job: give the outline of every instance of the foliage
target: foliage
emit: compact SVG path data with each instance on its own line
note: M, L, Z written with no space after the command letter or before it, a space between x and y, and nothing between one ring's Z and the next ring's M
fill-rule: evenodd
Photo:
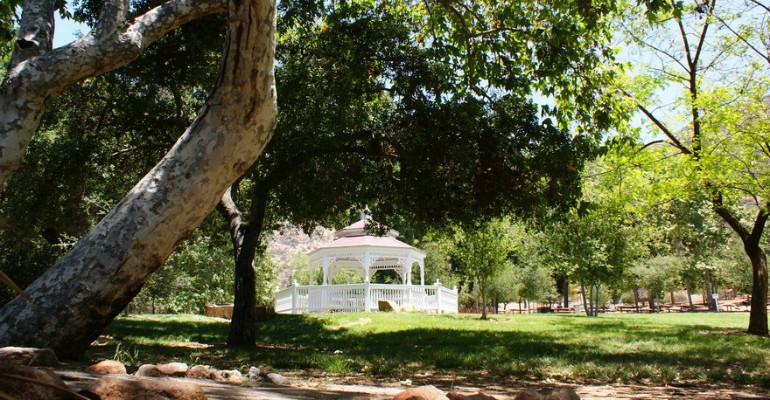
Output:
M442 376L461 376L492 382L520 379L540 381L550 379L568 383L585 384L637 383L641 380L648 384L663 385L696 384L754 385L770 388L770 351L762 338L740 334L748 316L743 313L605 314L600 318L588 318L577 315L496 315L494 324L480 322L477 315L448 315L373 313L337 313L318 315L280 315L257 326L258 341L267 345L245 350L217 346L227 329L226 322L195 316L162 316L119 318L105 332L113 338L107 346L91 348L96 357L99 351L111 352L115 343L134 347L149 364L196 357L199 363L223 369L239 368L259 360L260 366L310 377L323 372L348 378L353 375L377 379L410 378L414 381L424 381L424 370ZM189 346L190 342L214 346ZM340 357L348 362L341 369Z
M641 261L628 272L634 277L633 282L646 289L654 299L661 301L664 297L666 292L675 290L679 288L679 280L685 265L685 261L678 257L668 256L658 256Z
M703 197L710 201L714 211L742 241L747 256L752 260L753 298L749 332L766 335L768 331L767 312L763 299L767 297L767 259L760 244L770 210L766 201L768 182L767 167L770 153L767 149L767 83L770 79L770 71L767 67L770 56L764 43L770 28L766 23L770 8L760 2L711 0L703 3L683 3L654 11L651 19L649 11L627 4L623 10L625 16L620 25L629 53L637 53L645 61L629 65L628 73L620 88L627 96L630 104L644 114L647 124L643 128L648 137L658 135L679 158L677 172L670 174L672 192L686 193L689 198ZM754 215L744 220L743 215L747 210Z
M475 284L481 295L482 313L482 319L486 319L486 309L488 297L489 284L506 268L510 268L512 255L519 247L518 243L523 232L521 226L513 223L507 218L489 220L481 224L471 231L457 231L458 238L455 255L461 264L463 273L467 278Z

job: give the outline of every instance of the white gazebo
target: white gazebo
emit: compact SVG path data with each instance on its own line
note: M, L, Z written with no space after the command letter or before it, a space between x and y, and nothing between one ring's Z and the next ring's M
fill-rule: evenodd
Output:
M335 240L309 253L310 259L309 278L310 286L300 286L295 282L293 286L276 292L276 313L289 313L337 311L376 311L380 300L387 300L401 308L438 312L457 312L457 289L447 289L437 282L433 285L426 286L424 280L424 263L425 253L397 239L399 232L390 229L385 235L380 236L366 232L366 226L371 220L369 211L365 210L361 215L360 220L336 232ZM346 269L360 272L364 283L338 285L332 284L335 273ZM376 273L385 270L393 270L400 276L401 284L370 284L371 277ZM412 271L415 264L419 266L420 285L412 285ZM317 268L323 273L322 285L313 285Z

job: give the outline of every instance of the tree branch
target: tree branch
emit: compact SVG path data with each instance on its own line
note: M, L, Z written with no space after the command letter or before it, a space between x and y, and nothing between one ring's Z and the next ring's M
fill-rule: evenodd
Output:
M105 38L119 30L119 27L124 23L128 13L129 5L129 0L106 0L104 3L97 23L93 30L93 35L98 38Z
M629 93L624 90L620 90L624 95L633 100L639 110L642 111L649 120L654 123L669 140L673 146L680 150L683 154L690 155L692 154L692 151L681 143L677 137L658 119Z
M54 0L41 0L37 1L27 1L23 10L18 35L13 54L8 69L10 71L25 60L47 53L52 49L54 30Z

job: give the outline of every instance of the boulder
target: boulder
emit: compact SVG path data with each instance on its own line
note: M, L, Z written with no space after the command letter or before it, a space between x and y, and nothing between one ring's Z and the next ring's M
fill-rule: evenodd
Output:
M448 397L440 390L433 386L427 385L429 386L422 386L408 389L397 394L392 400L448 400Z
M262 373L262 371L257 367L251 366L247 374L247 379L258 382L263 380Z
M195 365L188 370L185 375L186 378L197 379L216 379L216 370L208 366L200 365Z
M0 349L0 365L11 365L34 366L47 367L58 367L60 364L54 352L49 348L36 348L14 347L4 347Z
M531 389L527 389L517 393L517 394L514 398L514 400L542 400L544 399L542 395L541 395L537 392Z
M242 375L239 371L235 370L216 370L214 380L221 383L234 384L243 384L244 380Z
M124 364L116 360L105 360L98 363L92 365L86 368L86 372L103 375L108 374L126 374L127 372Z
M289 380L285 377L277 373L274 373L270 372L272 373L267 373L265 377L272 383L276 385L287 385L289 384Z
M67 394L69 391L63 380L50 370L43 368L35 368L26 366L12 365L5 365L0 368L0 388L5 395L17 400L49 400L70 399L71 397ZM17 377L27 378L41 384L21 380ZM42 384L51 385L62 388L62 390L58 390L54 388L42 385Z
M156 365L152 364L142 364L134 374L135 376L142 377L160 377L165 375L158 369Z
M388 300L378 300L378 305L379 311L388 312L399 312L399 307L394 303Z
M157 370L162 374L166 376L184 377L188 370L188 365L184 363L175 362L173 363L162 364L156 366Z
M214 317L228 319L232 319L233 309L233 304L206 304L204 307L205 311L205 315L209 317Z
M545 397L545 400L580 400L580 398L575 391L571 388L558 388L554 390L553 389L552 393Z
M145 379L128 376L124 377L106 376L88 385L81 393L90 398L102 400L134 400L138 399L153 400L207 400L201 387L193 383L170 379Z
M467 394L462 394L455 392L451 392L446 395L451 400L498 400L494 397L483 393Z

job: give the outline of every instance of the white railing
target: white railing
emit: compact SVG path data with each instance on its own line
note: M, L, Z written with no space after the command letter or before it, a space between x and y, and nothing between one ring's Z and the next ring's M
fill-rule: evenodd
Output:
M378 300L387 300L399 307L410 308L421 311L444 313L458 313L457 289L449 289L438 284L429 286L376 284L364 283L362 284L306 286L295 285L275 293L275 312L280 313L327 312L346 312L375 311L379 310Z

